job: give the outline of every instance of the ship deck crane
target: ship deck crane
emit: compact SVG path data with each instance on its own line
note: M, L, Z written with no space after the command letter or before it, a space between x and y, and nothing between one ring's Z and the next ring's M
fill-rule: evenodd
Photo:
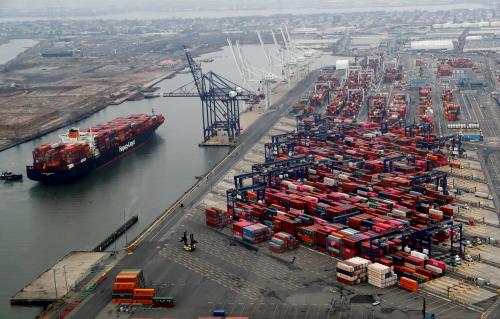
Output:
M240 101L245 101L252 103L259 100L261 96L242 87L218 74L211 71L203 73L201 66L194 61L190 49L184 46L184 51L194 80L168 93L163 93L163 97L200 97L202 104L203 134L203 141L202 145L213 137L226 134L230 144L234 144L241 131L240 120Z

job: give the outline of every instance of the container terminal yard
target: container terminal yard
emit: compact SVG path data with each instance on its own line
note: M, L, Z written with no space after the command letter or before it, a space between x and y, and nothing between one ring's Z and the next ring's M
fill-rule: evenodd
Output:
M495 158L498 154L497 107L487 92L497 88L496 78L485 79L480 87L472 89L453 76L455 70L489 72L481 57L464 55L445 59L443 55L401 53L394 67L386 65L384 51L356 58L356 63L337 62L337 67L314 70L274 103L274 107L240 135L237 146L124 250L116 254L88 253L94 261L82 264L70 280L78 283L74 289L66 289L62 275L51 280L51 269L13 297L12 303L56 301L45 313L46 318L188 318L217 317L275 318L428 318L495 318L500 312L497 300L500 279L498 200L495 189L499 179ZM64 259L59 263L78 264L78 254ZM421 73L419 81L411 80L411 75ZM44 296L31 286L43 287ZM451 67L451 76L441 73Z
M467 27L454 43L436 40L391 41L353 53L354 59L337 59L336 64L303 72L285 91L283 83L274 88L272 105L255 114L239 114L239 103L269 103L270 94L256 93L218 75L216 70L204 73L186 46L184 52L197 94L182 87L151 94L165 101L178 97L202 97L203 139L200 146L231 145L229 153L205 174L196 177L196 183L159 216L154 222L122 249L113 246L139 218L132 217L91 251L72 251L10 298L11 305L40 305L46 307L40 318L451 318L496 318L500 315L499 198L500 178L498 164L500 145L497 61L494 54L471 54ZM247 67L236 43L233 56L238 69ZM281 30L286 45L294 46L285 25ZM277 83L270 74L262 82ZM242 70L242 81L249 83ZM310 59L319 59L311 52Z

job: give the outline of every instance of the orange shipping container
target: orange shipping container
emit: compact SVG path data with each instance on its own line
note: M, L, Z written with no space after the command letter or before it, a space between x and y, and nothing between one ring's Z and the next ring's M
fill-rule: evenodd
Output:
M418 282L415 280L409 278L403 277L400 278L400 284L399 282L400 287L408 291L412 292L416 292L418 289Z
M155 294L155 289L151 288L136 288L138 289L134 289L134 297L135 295L140 296L154 296Z
M438 160L438 157L436 155L428 154L427 154L426 158L429 160L436 161Z
M129 275L125 275L119 274L121 275L117 275L115 279L115 282L136 282L139 276L131 274Z
M461 163L459 162L450 162L449 165L450 167L457 168L461 168Z
M136 288L136 284L133 282L115 282L113 285L113 289L132 289Z

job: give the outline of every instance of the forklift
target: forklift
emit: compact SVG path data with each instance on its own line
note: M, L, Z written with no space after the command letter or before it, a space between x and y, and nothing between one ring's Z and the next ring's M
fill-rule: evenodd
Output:
M179 241L184 243L183 249L187 252L192 252L196 250L196 246L197 242L194 238L194 234L190 234L190 241L188 245L187 233L188 232L184 231L183 235Z

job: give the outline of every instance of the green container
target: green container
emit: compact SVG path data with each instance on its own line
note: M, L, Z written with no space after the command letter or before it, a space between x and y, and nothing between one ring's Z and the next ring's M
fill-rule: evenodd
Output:
M314 248L315 246L315 244L313 243L309 243L301 241L301 244L305 246Z
M412 280L413 279L419 282L419 283L423 283L426 282L426 279L425 279L421 277L416 274L412 274L411 278L412 276Z
M309 229L305 228L300 228L299 231L299 233L303 233L312 235L316 233L315 232Z
M155 303L166 303L164 304L174 303L174 297L172 296L165 296L163 297L153 297L152 300Z

